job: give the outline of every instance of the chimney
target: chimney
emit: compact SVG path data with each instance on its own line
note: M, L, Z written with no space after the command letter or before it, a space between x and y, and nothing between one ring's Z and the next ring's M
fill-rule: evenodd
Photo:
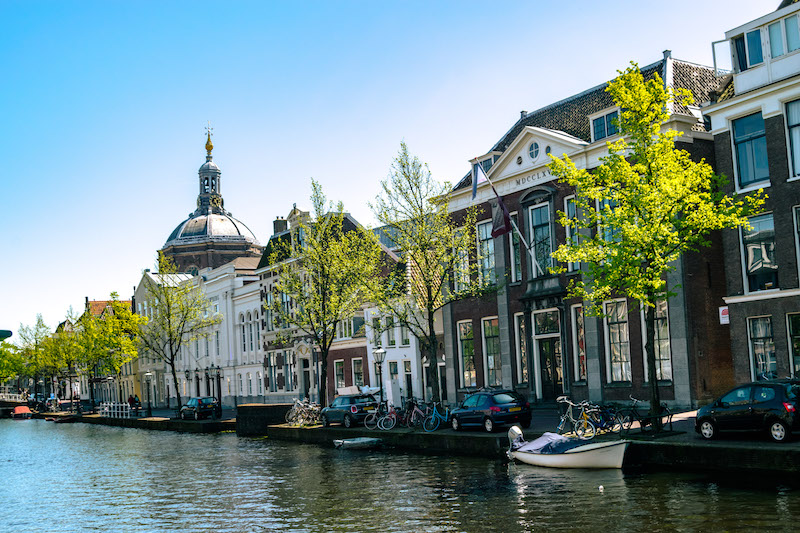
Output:
M672 55L672 51L670 50L664 50L663 52L663 56L664 60L669 59L671 59Z
M527 113L527 111L525 110L521 110L520 113L520 119L524 119L526 117Z
M287 221L281 217L277 217L273 223L274 234L282 233L287 230Z
M85 310L88 311L89 309L89 299L87 295L85 298Z

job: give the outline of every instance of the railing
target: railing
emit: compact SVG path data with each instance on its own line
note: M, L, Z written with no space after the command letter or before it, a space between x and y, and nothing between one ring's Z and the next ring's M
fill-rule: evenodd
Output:
M131 416L136 416L140 410L136 409L131 409L130 405L127 403L104 402L100 404L99 413L101 417L120 418L131 418Z
M27 400L20 394L0 393L0 400L7 401L20 402L24 402Z

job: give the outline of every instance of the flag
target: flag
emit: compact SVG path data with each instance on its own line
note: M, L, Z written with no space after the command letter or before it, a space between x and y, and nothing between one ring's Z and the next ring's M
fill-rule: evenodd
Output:
M499 195L495 192L498 201L492 206L492 230L491 234L492 238L496 238L502 235L509 233L512 229L512 225L509 212Z
M472 182L472 200L476 198L478 184L488 181L488 179L480 163L476 163L473 165Z

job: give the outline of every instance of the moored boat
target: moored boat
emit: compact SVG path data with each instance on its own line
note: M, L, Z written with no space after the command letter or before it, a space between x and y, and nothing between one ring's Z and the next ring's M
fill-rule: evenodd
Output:
M341 449L372 449L382 446L382 440L378 438L366 437L357 437L359 438L343 439L337 439L333 441L335 447Z
M11 418L19 420L31 419L32 413L27 406L18 406L13 409L11 414Z
M519 427L513 425L508 434L510 447L507 453L509 457L530 465L559 468L621 468L629 441L621 440L588 443L582 440L569 438L553 433L544 433L541 437L529 442L524 440L523 434Z

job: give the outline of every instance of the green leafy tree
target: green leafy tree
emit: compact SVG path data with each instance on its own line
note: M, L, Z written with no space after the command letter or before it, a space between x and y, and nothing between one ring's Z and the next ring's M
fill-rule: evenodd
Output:
M322 406L327 403L328 354L335 338L336 326L340 321L349 320L360 310L371 293L369 289L379 276L381 250L374 233L350 222L345 215L343 203L329 205L319 183L312 179L313 218L301 220L293 243L277 244L270 251L269 261L279 276L273 290L282 297L273 298L270 308L277 322L285 328L284 337L301 332L320 350L321 364L321 376L318 393ZM286 297L292 302L291 306L281 305Z
M451 190L450 184L436 181L426 166L417 157L410 155L406 143L401 143L400 151L394 160L389 175L381 184L382 191L371 207L388 238L397 248L406 268L394 271L374 298L384 314L393 316L396 323L405 326L418 339L422 351L430 362L429 380L434 401L440 397L437 358L437 346L435 316L437 311L449 301L477 292L480 288L475 279L475 263L468 260L476 256L475 232L478 210L474 207L468 208L458 220L451 217L448 207L448 195ZM458 280L459 292L451 290L450 281Z
M25 373L25 364L20 350L16 345L3 341L0 344L0 384L20 375Z
M19 349L24 361L25 367L24 375L33 379L35 384L35 389L38 388L38 382L40 378L45 376L46 363L44 353L44 341L50 336L51 332L49 328L44 322L41 314L37 314L35 325L31 326L20 325L19 331L18 344ZM43 390L38 392L46 392Z
M174 263L160 251L157 264L159 273L151 275L155 282L147 278L147 302L153 314L147 319L137 321L139 347L153 356L163 361L171 374L174 383L178 383L176 368L176 361L184 343L202 337L206 337L208 329L221 321L221 317L210 312L210 302L194 279L185 274L179 274ZM178 386L174 387L178 410L183 404Z
M645 310L647 366L650 384L651 415L657 416L660 408L655 348L655 305L673 295L667 287L665 276L682 254L709 245L708 235L716 230L748 226L748 217L758 212L764 202L761 191L749 197L727 196L720 191L727 178L715 174L706 162L694 162L686 151L675 149L674 142L681 134L671 130L661 131L668 118L668 104L672 102L691 104L693 99L688 91L666 88L658 75L645 82L637 64L633 64L608 85L607 90L622 111L619 118L620 140L608 144L609 154L593 172L577 168L569 158L552 158L550 170L563 183L576 188L576 206L581 216L569 218L560 212L560 222L580 238L561 245L552 255L560 262L580 262L586 265L587 279L570 282L569 295L589 301L589 310L597 315L605 315L602 304L605 299L623 295L639 303Z

